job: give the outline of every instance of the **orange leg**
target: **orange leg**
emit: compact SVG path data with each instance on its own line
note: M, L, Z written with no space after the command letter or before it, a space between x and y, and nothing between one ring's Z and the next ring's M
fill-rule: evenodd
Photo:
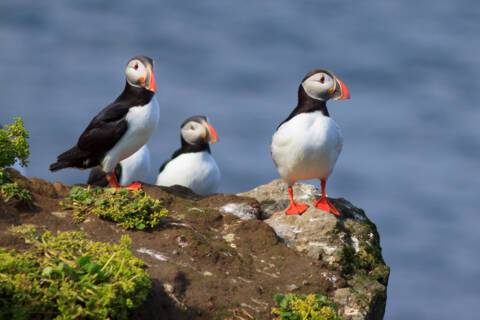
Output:
M131 190L140 190L142 188L142 184L139 182L134 182L129 185L125 187L126 189Z
M106 176L107 180L109 183L110 187L117 189L121 188L121 186L118 181L115 173L113 172ZM125 187L125 189L130 190L138 190L142 188L142 184L138 182L135 182Z
M110 186L111 187L117 189L121 187L119 183L118 182L115 172L113 172L111 173L106 175L106 178Z
M308 208L309 206L306 204L300 203L296 203L294 200L293 194L293 190L292 186L288 186L288 190L290 201L290 205L286 210L286 215L300 215L304 213Z
M321 179L321 186L322 194L321 198L314 203L315 207L323 211L329 212L330 213L336 216L340 216L340 213L331 202L327 199L326 192L326 179Z

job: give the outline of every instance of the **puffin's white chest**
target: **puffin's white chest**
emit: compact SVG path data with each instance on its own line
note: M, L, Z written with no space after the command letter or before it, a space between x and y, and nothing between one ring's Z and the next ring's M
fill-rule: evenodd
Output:
M121 162L122 170L120 182L121 185L128 185L136 181L150 182L151 162L150 156L150 152L146 144L139 149L139 150L129 157Z
M117 163L129 157L147 143L157 126L159 118L159 106L156 98L154 96L147 105L130 108L126 116L126 120L128 124L128 128L123 136L112 149L108 152L103 161L102 165L105 172L111 172L115 167Z
M305 113L299 114L280 126L277 131L273 136L271 147L272 157L282 178L289 183L293 183L298 180L327 178L331 173L342 148L343 140L340 129L336 123L329 117L324 116L321 112L317 112Z
M162 186L168 186L179 185L184 186L201 195L207 195L217 192L220 182L221 175L217 165L210 153L205 151L203 152L185 153L180 155L168 163L162 172L158 175L156 184Z

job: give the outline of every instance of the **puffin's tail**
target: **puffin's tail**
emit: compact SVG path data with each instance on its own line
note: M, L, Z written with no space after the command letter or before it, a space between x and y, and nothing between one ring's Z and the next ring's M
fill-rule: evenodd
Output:
M60 162L56 162L51 164L50 163L49 170L53 172L60 170L64 168L69 167L66 163Z
M49 170L53 172L66 168L72 167L75 168L84 169L92 167L97 165L99 161L92 161L90 152L83 151L76 146L72 148L61 154L57 157L57 161L49 166Z

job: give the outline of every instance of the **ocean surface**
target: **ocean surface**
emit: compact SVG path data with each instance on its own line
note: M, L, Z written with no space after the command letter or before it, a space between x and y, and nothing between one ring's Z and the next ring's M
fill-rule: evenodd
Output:
M207 114L221 137L212 150L223 174L222 192L240 192L278 177L270 157L269 146L274 129L296 105L298 83L310 69L321 67L330 69L349 86L352 100L329 103L330 114L344 130L344 148L329 184L329 196L346 198L365 210L378 227L382 240L384 257L391 268L386 319L479 319L480 285L480 172L480 37L480 4L478 0L328 1L251 1L53 1L4 1L0 1L0 123L9 123L13 116L22 116L31 134L31 159L28 175L71 183L85 182L87 172L65 170L51 175L47 168L58 154L72 145L94 115L116 97L124 87L124 67L129 58L140 53L156 59L156 74L161 115L159 127L149 144L156 169L179 146L179 126L183 119L196 114Z

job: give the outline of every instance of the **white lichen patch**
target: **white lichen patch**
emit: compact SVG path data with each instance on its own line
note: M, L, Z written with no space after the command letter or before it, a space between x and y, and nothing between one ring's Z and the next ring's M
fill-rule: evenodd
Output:
M281 238L286 240L286 241L295 239L295 235L302 233L303 229L297 226L293 226L285 224L279 224L274 228L277 235Z
M250 220L255 219L257 218L256 214L258 210L249 205L245 203L229 203L220 208L221 212L234 215L243 220Z
M352 244L355 251L357 254L360 250L359 241L359 239L352 235L351 238Z
M338 279L337 279L336 275L332 274L328 272L322 272L321 274L325 279L329 281L333 284L335 284Z
M188 246L188 243L185 237L183 236L178 236L176 239L176 241L179 247L184 248Z
M66 218L68 216L68 212L62 211L55 211L51 212L51 214L59 218Z
M300 288L295 284L290 284L286 286L287 291L292 292L297 290Z
M142 247L142 248L137 249L137 252L141 253L146 254L156 259L156 260L163 261L163 262L168 261L168 257L167 257L161 253L151 249L145 248Z
M362 316L362 315L361 311L357 308L348 306L345 306L344 311L344 315L346 316L353 317L358 316Z
M312 247L320 247L323 251L325 254L330 255L334 254L337 250L337 248L336 246L328 245L327 243L321 242L309 242L308 245Z
M231 233L228 234L223 236L223 239L228 242L233 242L235 239L235 234Z
M173 285L168 283L165 283L164 282L163 287L165 290L165 292L169 293L173 293L174 291L174 287Z

